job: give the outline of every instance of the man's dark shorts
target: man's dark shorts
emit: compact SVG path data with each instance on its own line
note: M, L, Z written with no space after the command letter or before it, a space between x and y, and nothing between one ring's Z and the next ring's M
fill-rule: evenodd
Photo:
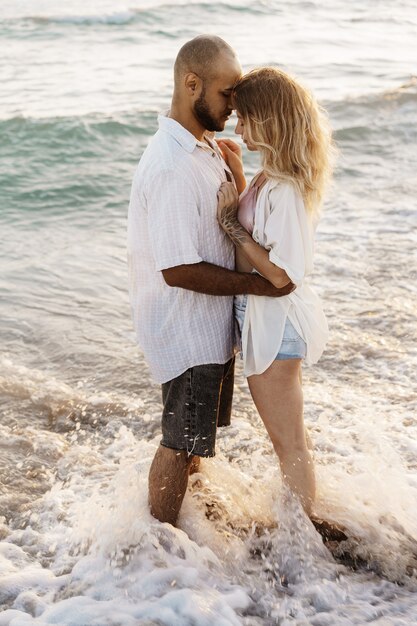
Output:
M163 410L162 421L162 435L161 445L172 449L185 450L191 455L210 457L215 455L215 444L217 427L230 425L234 378L234 358L224 364L208 364L192 367L176 378L163 384L162 389Z

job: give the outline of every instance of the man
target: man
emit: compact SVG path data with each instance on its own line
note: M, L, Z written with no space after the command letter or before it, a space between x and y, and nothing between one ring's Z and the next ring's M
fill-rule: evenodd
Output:
M210 133L223 130L231 111L232 87L241 74L241 67L232 48L219 37L202 35L188 42L180 50L174 66L174 91L169 117L159 116L159 129L144 152L134 177L129 210L128 237L131 303L137 336L154 378L162 384L163 407L161 443L150 468L149 481L149 500L151 512L158 520L175 525L187 487L189 472L196 469L200 458L214 456L217 425L229 425L233 388L233 295L245 293L274 296L285 295L291 291L291 285L280 291L259 275L234 272L234 248L216 220L217 193L222 182L232 179L230 173Z

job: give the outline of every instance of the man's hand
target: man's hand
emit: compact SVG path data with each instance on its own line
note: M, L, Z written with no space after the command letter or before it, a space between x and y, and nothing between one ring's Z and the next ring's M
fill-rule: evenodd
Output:
M253 290L247 292L253 295L262 295L272 297L280 297L285 296L291 293L296 287L290 280L285 286L278 288L273 285L265 278L258 274L252 274L253 278L258 279L258 285L255 283L253 286Z

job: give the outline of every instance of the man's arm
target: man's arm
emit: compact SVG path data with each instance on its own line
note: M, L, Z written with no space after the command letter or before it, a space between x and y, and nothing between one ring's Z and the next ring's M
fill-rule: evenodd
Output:
M294 285L290 282L281 288L274 287L270 282L258 274L240 273L215 265L205 262L183 265L162 270L164 280L169 286L182 288L210 295L225 296L244 294L261 295L273 297L279 297L287 295L294 289Z

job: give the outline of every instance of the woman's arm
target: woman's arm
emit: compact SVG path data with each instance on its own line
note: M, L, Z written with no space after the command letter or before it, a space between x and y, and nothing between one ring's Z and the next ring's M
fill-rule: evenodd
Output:
M284 270L280 268L269 260L269 252L253 240L251 236L242 226L237 219L238 198L235 187L232 183L223 183L220 188L218 195L218 219L220 225L236 246L236 249L245 256L248 262L263 276L272 283L275 287L279 288L284 286L291 282L290 279Z
M230 139L216 140L224 159L232 172L233 176L235 180L238 193L241 194L246 187L246 180L243 169L242 154L241 147L237 143Z
M237 190L239 195L243 192L246 187L246 179L243 171L242 152L241 147L234 141L230 139L223 139L221 140L216 140L224 158L231 170L236 184ZM253 269L253 265L248 260L240 248L236 248L236 253L235 257L236 265L236 270L240 272L251 273Z

